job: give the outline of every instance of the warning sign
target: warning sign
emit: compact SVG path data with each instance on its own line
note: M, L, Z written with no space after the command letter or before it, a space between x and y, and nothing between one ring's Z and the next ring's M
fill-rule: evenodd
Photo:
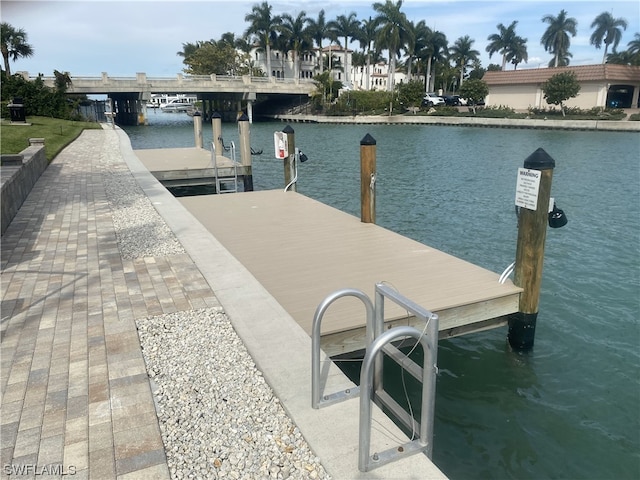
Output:
M537 170L519 168L516 188L515 205L535 211L537 208L541 171Z

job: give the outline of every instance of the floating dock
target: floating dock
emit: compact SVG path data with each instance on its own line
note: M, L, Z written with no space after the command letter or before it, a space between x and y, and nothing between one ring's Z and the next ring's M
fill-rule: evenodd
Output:
M135 150L135 154L147 169L161 183L166 187L179 187L215 184L215 171L211 151L206 149L194 147L190 148L150 149ZM236 176L241 181L251 168L237 163L235 167L232 159L218 154L216 160L218 171L218 177L224 181L232 180Z
M517 311L521 289L508 280L502 285L497 274L371 223L362 223L360 219L297 193L272 190L228 195L214 195L179 198L181 202L224 247L241 262L310 336L315 310L327 295L344 288L358 288L374 299L374 285L379 282L385 282L416 303L440 316L440 339L507 325L506 316ZM365 312L362 303L352 298L344 298L332 305L322 320L322 348L330 357L365 349ZM388 326L409 325L421 330L425 327L393 305L385 309L385 321Z

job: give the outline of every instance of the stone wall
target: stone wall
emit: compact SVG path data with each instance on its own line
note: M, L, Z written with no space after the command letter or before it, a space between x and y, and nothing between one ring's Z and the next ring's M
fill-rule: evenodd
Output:
M48 164L45 153L43 139L31 138L29 146L18 155L1 155L1 184L1 234L4 234L7 228L13 219L36 182Z

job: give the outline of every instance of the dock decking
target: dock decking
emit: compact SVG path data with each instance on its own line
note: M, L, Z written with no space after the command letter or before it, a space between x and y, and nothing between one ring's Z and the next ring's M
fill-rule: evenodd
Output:
M311 334L312 320L318 304L329 294L342 288L358 288L374 299L374 287L377 282L386 282L405 296L440 316L440 338L454 336L500 326L506 323L504 316L517 311L520 289L508 281L504 284L498 283L499 275L373 224L361 223L360 219L297 193L271 190L227 195L215 195L179 198L180 202L241 262L307 333ZM330 307L323 319L322 330L322 349L331 356L363 349L365 345L365 312L362 303L352 298L343 298ZM385 306L385 322L395 325L412 325L419 329L423 328L392 303Z

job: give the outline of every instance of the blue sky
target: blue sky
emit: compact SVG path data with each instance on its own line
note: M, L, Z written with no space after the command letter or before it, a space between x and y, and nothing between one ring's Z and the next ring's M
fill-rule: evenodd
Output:
M183 43L219 38L225 31L241 35L248 26L243 17L260 1L229 0L175 1L154 0L62 1L0 0L0 13L2 21L25 30L35 53L33 57L12 63L12 71L27 71L32 75L39 73L51 76L54 69L70 72L71 76L99 76L103 71L112 76L132 77L137 72L145 72L149 76L172 76L181 72L184 66L176 52L181 51ZM547 65L551 57L539 43L546 26L540 19L546 14L557 16L563 8L579 22L577 36L571 39L572 65L594 64L602 61L603 50L597 50L589 44L592 20L605 10L617 18L625 18L629 24L618 49L624 49L640 29L640 4L639 0L603 1L566 0L561 2L541 0L480 1L472 0L405 0L402 9L413 22L424 20L430 27L443 32L451 44L459 37L468 35L475 40L474 48L481 52L482 65L502 62L497 53L490 60L485 50L488 36L497 32L497 24L509 25L514 20L519 21L515 31L527 40L529 62L518 68L534 68ZM314 19L322 8L328 20L354 12L360 20L375 16L371 1L353 0L312 1L308 0L269 1L275 14L287 13L296 16L301 10ZM355 42L351 47L360 48Z

